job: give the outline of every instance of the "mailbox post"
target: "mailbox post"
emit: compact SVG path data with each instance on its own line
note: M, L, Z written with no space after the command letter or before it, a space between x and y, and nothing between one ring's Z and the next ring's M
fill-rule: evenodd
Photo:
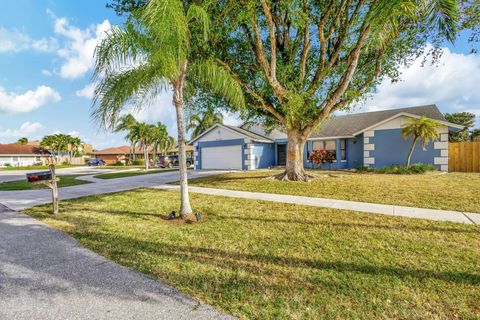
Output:
M50 163L49 167L49 171L40 172L32 173L27 174L27 178L28 182L35 184L42 183L49 187L52 191L52 195L53 213L57 214L59 210L59 204L58 193L57 180L55 170L55 165Z

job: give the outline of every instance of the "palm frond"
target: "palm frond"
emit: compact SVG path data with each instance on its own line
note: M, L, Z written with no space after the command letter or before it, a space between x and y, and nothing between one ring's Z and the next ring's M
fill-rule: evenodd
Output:
M120 113L127 105L143 107L146 104L151 103L158 92L166 89L166 84L164 79L157 74L155 66L149 65L143 65L136 68L114 74L110 74L100 82L98 84L95 90L93 101L93 110L92 115L103 127L114 128L116 122Z
M197 61L191 65L191 73L196 81L205 85L214 93L224 97L230 103L234 106L240 109L245 108L245 100L243 91L240 85L231 75L228 71L219 65L212 59L205 60Z

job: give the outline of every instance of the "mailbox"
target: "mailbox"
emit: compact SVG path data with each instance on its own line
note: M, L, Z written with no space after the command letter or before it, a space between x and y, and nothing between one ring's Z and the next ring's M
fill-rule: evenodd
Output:
M32 183L36 182L47 181L52 180L52 175L50 171L46 171L42 172L30 173L26 175L27 177L28 182Z

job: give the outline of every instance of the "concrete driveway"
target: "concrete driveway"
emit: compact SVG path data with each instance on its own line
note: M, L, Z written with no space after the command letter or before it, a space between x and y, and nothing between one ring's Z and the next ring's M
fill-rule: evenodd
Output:
M219 312L213 308L189 297L168 286L145 275L114 263L80 246L76 240L26 215L11 211L0 205L0 319L4 320L80 319L230 319L234 318Z

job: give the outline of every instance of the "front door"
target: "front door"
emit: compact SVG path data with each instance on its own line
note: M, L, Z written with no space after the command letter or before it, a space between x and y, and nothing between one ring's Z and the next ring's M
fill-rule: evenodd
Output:
M277 146L277 165L281 166L285 166L286 164L286 144L280 144L278 145Z

